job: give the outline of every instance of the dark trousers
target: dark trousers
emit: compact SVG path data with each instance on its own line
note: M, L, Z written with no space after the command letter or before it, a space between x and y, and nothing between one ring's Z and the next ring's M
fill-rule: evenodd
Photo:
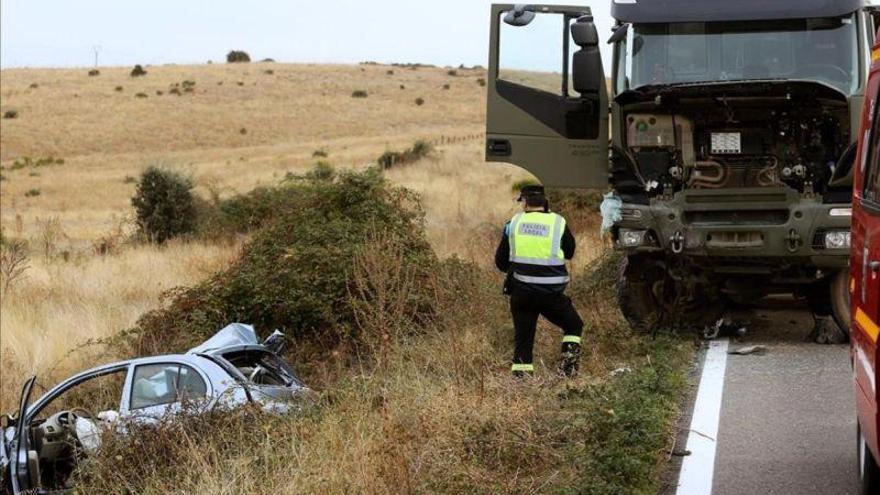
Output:
M583 329L583 322L573 305L570 298L563 293L540 293L517 287L512 290L510 296L510 305L515 331L515 344L513 360L513 364L533 364L533 350L537 321L539 315L543 316L553 324L561 328L566 336L573 336L580 337Z

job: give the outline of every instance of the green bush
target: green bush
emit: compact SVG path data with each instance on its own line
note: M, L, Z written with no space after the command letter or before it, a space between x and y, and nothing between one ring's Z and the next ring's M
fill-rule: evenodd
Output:
M249 63L251 60L249 55L245 51L237 50L232 50L226 55L227 63Z
M389 150L384 152L376 161L383 169L388 169L398 165L410 164L430 155L433 151L433 145L426 141L422 140L418 140L414 142L413 146L401 152Z
M147 72L143 67L142 65L138 64L134 66L134 67L130 73L131 78L132 77L139 77L144 76L148 73Z
M259 329L281 329L294 339L319 335L336 340L353 334L353 317L346 299L350 289L349 272L356 255L369 238L379 232L395 240L405 253L404 264L426 270L435 260L423 232L421 208L412 193L389 185L376 168L362 173L343 172L329 176L325 167L304 176L293 177L276 187L259 189L244 196L220 202L221 219L256 229L238 261L228 269L195 287L174 292L166 308L146 314L132 332L135 353L141 355L182 351L199 342L232 320L253 323Z
M366 98L369 96L368 95L367 91L361 90L356 90L352 92L351 97L354 98Z
M162 243L172 238L192 233L195 229L197 220L196 201L192 192L193 184L189 179L175 172L156 166L150 166L143 172L137 185L135 194L131 201L136 213L140 234L154 242Z

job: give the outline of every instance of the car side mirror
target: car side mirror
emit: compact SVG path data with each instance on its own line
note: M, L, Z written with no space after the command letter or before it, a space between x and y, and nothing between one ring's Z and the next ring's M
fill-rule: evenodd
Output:
M518 4L510 11L505 15L503 20L507 24L514 26L525 26L532 22L536 16L535 12L531 10L531 6L520 4Z
M595 95L599 94L601 87L605 83L605 79L599 47L599 39L596 27L591 16L581 16L571 27L571 37L580 48L572 57L572 80L574 90L582 96Z

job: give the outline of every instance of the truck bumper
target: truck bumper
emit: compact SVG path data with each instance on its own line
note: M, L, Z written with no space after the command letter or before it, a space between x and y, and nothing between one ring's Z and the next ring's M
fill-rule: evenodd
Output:
M849 232L851 216L832 215L832 209L847 209L850 204L823 204L820 197L808 198L789 188L745 188L717 190L686 190L675 194L672 199L652 201L650 205L624 204L622 208L622 220L614 225L615 247L630 253L663 251L672 256L699 258L711 264L712 258L737 260L736 264L745 270L772 271L795 265L806 265L818 268L838 269L848 266L849 248L826 249L825 236L827 232ZM636 246L622 244L620 233L625 230L646 231L643 242Z

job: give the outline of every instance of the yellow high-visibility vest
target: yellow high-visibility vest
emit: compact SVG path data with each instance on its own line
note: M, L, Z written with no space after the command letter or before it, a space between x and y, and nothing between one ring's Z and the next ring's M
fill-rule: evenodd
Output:
M565 260L563 251L561 247L561 240L565 229L566 221L562 216L555 213L531 212L524 212L516 215L512 218L508 227L508 235L510 251L510 261L517 264L547 267L546 276L534 276L519 274L514 270L514 278L523 282L541 284L559 284L568 282L569 278L565 266Z

